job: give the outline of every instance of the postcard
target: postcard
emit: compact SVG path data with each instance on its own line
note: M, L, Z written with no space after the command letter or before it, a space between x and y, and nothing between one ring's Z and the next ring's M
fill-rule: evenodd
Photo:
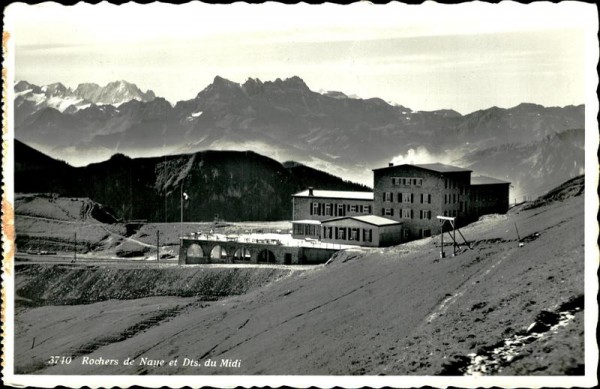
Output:
M363 1L350 4L165 4L9 4L3 14L3 87L2 298L4 383L17 387L202 386L431 387L592 387L597 385L598 257L598 97L598 12L594 4L572 1L555 3L375 4Z

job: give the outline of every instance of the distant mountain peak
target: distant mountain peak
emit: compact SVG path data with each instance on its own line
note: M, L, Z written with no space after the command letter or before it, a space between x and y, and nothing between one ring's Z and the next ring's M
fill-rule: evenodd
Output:
M248 78L246 82L242 85L242 87L247 94L250 95L255 95L261 93L264 89L264 84L261 80L257 78L253 79L254 78Z
M337 99L348 99L349 97L345 94L343 92L337 91L326 91L322 93L320 93L324 96L325 96Z
M146 102L153 101L156 97L153 91L142 92L136 84L123 80L111 81L104 87L94 83L90 83L80 84L74 92L78 97L96 104L121 104L128 101L135 100Z
M310 90L306 83L305 84L304 80L297 76L293 76L282 81L279 77L272 83L274 84L281 87L293 89L306 90Z
M239 84L217 75L214 79L212 85L216 86L233 87L237 87L241 86Z
M67 95L72 93L71 89L66 87L62 83L58 82L57 82L42 87L41 89L43 93L44 92L46 96L51 97L63 97Z
M541 109L544 109L545 107L539 104L524 102L512 108L518 110L526 110L537 111Z

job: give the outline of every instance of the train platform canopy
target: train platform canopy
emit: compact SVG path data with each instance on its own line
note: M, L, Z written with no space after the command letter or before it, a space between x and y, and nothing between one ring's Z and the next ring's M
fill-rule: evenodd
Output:
M328 198L344 199L367 200L373 200L374 196L373 192L346 191L319 190L316 189L312 190L308 189L297 193L292 196L295 197L305 197Z

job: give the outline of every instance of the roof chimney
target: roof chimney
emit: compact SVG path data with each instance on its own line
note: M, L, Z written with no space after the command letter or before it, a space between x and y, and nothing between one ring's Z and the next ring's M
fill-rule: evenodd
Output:
M389 167L390 167L394 166L393 162L389 162Z
M310 196L314 196L313 189L313 187L309 187L308 190L309 193L307 194Z

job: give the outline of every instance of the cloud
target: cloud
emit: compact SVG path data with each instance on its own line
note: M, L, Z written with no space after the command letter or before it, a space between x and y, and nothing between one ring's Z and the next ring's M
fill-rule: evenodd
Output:
M455 162L459 157L456 152L447 151L442 153L432 153L424 147L417 147L416 149L410 148L405 154L401 154L393 158L391 162L395 165L408 164L427 164L432 163L455 164Z

